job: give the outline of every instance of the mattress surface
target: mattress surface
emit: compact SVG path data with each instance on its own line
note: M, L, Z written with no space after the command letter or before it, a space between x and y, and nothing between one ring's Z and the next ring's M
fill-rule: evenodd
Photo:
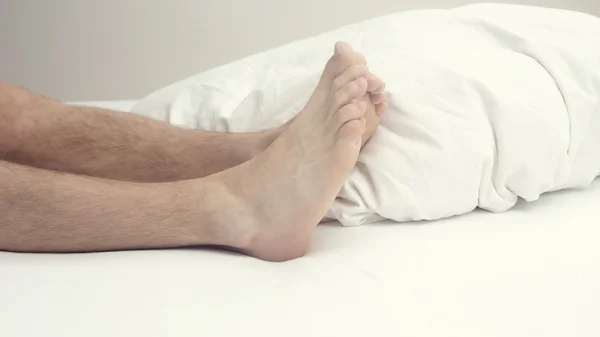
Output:
M307 257L285 263L268 263L233 253L195 248L174 250L52 255L0 253L0 336L252 336L474 336L600 336L600 294L600 179L589 188L549 194L532 203L519 203L513 210L500 214L477 211L467 215L434 222L397 224L386 222L347 229L335 223L318 226ZM101 105L127 111L134 102L118 102Z

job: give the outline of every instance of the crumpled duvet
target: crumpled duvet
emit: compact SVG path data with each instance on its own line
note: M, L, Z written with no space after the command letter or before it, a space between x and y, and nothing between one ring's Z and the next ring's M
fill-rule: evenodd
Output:
M587 187L600 173L600 18L569 11L516 5L478 4L447 10L422 10L396 13L342 28L267 51L197 75L157 91L138 103L133 112L185 127L205 130L236 132L263 130L283 124L304 107L337 40L345 40L368 58L370 69L386 81L390 107L376 133L364 149L355 168L327 215L347 226L354 226L386 219L401 221L432 220L467 213L478 207L495 212L507 211L521 198L531 202L544 193L561 189Z

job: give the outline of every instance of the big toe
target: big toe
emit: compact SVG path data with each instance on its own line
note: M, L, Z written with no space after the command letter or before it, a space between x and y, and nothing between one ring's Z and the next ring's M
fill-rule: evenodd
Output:
M336 54L340 55L340 56L345 58L355 65L366 65L367 61L366 57L362 54L354 50L351 45L344 41L336 42L335 50Z
M329 75L329 79L339 76L346 68L352 65L366 65L367 63L366 57L362 54L357 52L347 42L341 41L335 44L334 53L327 65L325 73ZM367 91L378 94L384 91L385 85L382 79L372 73L368 78L369 83Z
M350 58L352 59L353 57L354 51L350 44L344 41L340 41L335 44L334 51L335 54L338 55Z
M354 64L352 57L352 53L354 53L350 45L344 42L337 42L334 48L334 53L327 63L324 71L322 77L322 83L327 84L331 83L334 79L341 75L346 69Z

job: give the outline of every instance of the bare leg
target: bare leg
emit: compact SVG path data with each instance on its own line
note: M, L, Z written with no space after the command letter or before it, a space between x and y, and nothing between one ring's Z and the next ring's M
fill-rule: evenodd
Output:
M280 134L280 130L254 134L230 134L201 132L174 127L168 124L134 115L96 108L72 107L9 85L0 83L0 159L40 168L119 180L145 182L165 182L203 177L240 164L263 152Z
M236 166L253 158L264 151L281 133L284 128L253 134L231 134L202 132L182 129L157 121L130 114L89 107L72 107L7 84L0 83L0 159L20 164L57 171L126 181L147 182L166 182L203 177ZM368 87L369 93L360 98L367 104L367 127L363 136L363 144L370 138L379 123L379 117L375 114L383 111L382 96L383 82L377 77L369 73ZM345 56L355 64L366 64L365 58L355 52L346 44L340 44Z
M215 192L195 195L193 199L178 198L182 194L173 183L147 184L112 181L43 170L0 161L0 250L23 252L86 252L95 251L175 247L211 243L210 224L200 222L197 213L191 214L189 208L192 199L200 205L208 205Z
M225 171L200 179L166 183L151 183L145 184L113 181L41 170L0 161L0 250L39 252L66 252L175 247L204 244L227 246L266 260L281 261L299 257L306 252L312 232L335 198L357 159L365 124L366 104L355 101L366 93L368 73L362 67L349 64L342 48L338 45L309 103L278 139L263 153L248 162Z

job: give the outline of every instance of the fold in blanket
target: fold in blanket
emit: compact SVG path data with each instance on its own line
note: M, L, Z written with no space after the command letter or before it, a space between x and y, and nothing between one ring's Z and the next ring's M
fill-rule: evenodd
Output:
M481 4L447 10L425 10L397 13L346 27L258 54L198 75L158 91L139 103L133 111L186 127L215 131L257 131L281 125L301 109L311 93L336 40L345 40L366 56L371 70L386 81L390 108L377 132L364 149L357 165L328 214L350 227L389 218L398 221L431 220L467 213L478 207L497 212L509 210L520 197L532 202L548 191L586 187L600 174L600 18L569 11L515 5Z

